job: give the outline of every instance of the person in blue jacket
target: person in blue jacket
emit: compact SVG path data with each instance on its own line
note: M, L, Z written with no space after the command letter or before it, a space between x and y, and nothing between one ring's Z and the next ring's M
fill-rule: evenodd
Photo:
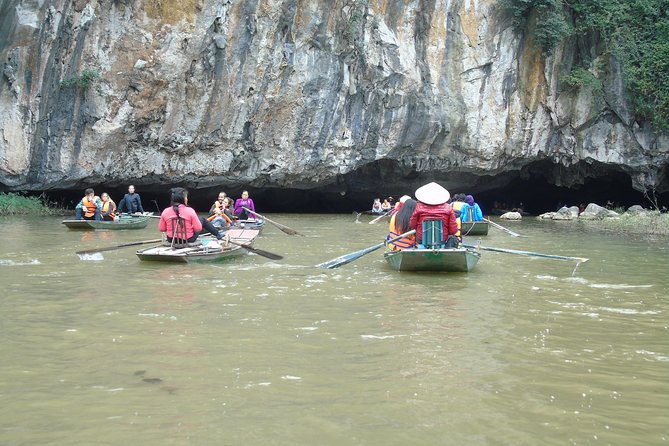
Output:
M483 214L478 204L474 200L473 195L467 195L465 198L465 204L462 206L460 216L462 222L477 221L483 221Z

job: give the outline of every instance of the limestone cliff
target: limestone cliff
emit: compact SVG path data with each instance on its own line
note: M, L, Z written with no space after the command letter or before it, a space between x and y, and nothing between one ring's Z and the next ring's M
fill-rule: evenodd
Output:
M530 39L517 33L491 0L135 0L2 0L0 11L0 61L4 67L0 84L0 182L5 188L34 190L130 181L147 184L182 182L198 188L219 184L234 186L347 189L365 186L365 172L373 172L374 181L398 181L409 187L429 178L441 180L446 187L484 190L529 172L541 162L543 176L553 184L570 186L613 169L627 173L638 190L648 187L668 190L669 139L636 122L626 103L620 69L615 60L601 57L598 42L585 36L578 46L564 46L546 60ZM574 90L561 85L561 78L580 53L586 50L602 69L595 74L605 86L604 99L597 99L588 89Z

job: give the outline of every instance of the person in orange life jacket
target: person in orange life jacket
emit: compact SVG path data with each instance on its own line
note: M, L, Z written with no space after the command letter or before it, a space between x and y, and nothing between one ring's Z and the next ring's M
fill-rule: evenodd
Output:
M410 220L416 207L417 202L407 196L403 196L400 200L405 199L395 208L396 210L391 217L389 225L389 234L386 240L390 240L407 232L410 231ZM416 247L416 240L414 235L410 235L410 236L402 238L387 245L393 250L400 250L412 248Z
M459 193L460 194L455 194L451 202L452 207L456 216L457 225L460 230L461 228L461 210L465 204L464 199L465 201L465 194ZM458 233L457 235L459 236L462 234Z
M213 226L218 228L223 227L229 228L231 226L233 218L231 212L227 209L229 206L229 200L224 192L220 192L217 199L209 210L210 216L206 219L211 222Z
M458 228L454 211L448 201L450 197L450 193L444 188L437 183L431 182L419 188L415 191L415 195L418 202L411 218L410 223L410 229L416 229L416 238L419 243L423 243L422 224L424 220L442 220L444 241L447 247L457 247L460 240L457 236L458 232Z
M467 195L464 200L465 202L461 209L461 215L460 217L462 222L475 221L483 221L483 215L481 210L478 204L476 204L472 195Z
M85 191L85 195L75 207L75 219L80 220L101 220L100 211L102 204L99 197L95 196L94 190L88 187Z
M254 202L249 196L248 191L244 190L241 197L235 201L234 208L234 215L238 218L242 220L251 219L255 219L256 215L252 212L249 212L243 209L244 206L252 211L255 211Z
M109 196L106 192L101 195L101 201L102 205L100 211L101 220L106 221L114 221L115 217L115 212L117 208L115 203Z
M212 224L202 217L198 217L194 209L188 206L188 190L179 187L171 189L171 206L162 211L159 223L159 231L166 233L168 242L171 242L174 236L175 221L180 218L184 221L186 236L188 242L194 242L203 229L215 236L220 241L223 237Z
M128 213L144 213L141 201L140 194L135 193L135 189L134 185L129 185L128 189L128 193L124 195L123 199L120 202L118 208L118 214L122 213L125 211Z

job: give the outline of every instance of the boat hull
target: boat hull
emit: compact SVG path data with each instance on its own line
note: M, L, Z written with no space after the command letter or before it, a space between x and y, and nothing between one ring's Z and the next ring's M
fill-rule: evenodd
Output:
M148 216L140 216L136 217L123 217L116 221L81 220L77 220L73 219L69 220L64 220L62 223L70 229L81 230L123 230L142 229L147 227L150 217Z
M489 222L485 221L478 221L474 222L463 222L461 225L461 236L477 236L488 235L489 229Z
M174 248L168 245L159 245L136 251L136 254L140 260L145 261L176 263L221 262L244 254L248 251L239 246L231 244L224 248L219 247L214 241L212 237L203 236L199 239L203 242L201 245L183 248ZM229 235L231 241L238 243L246 244L250 246L259 234L259 230L247 229L232 229L227 231L226 235Z
M413 249L388 251L384 254L384 258L395 271L422 271L445 272L469 272L474 268L480 258L480 253L475 250L460 247L462 248L428 249Z

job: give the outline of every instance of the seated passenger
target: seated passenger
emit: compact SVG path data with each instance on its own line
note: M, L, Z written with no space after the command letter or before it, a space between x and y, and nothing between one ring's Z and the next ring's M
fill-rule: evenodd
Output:
M375 213L382 213L383 211L382 205L380 199L381 198L375 198L372 206L371 211Z
M100 211L101 220L106 221L115 221L115 213L117 208L115 203L109 196L106 192L101 195L101 201L102 205Z
M95 196L94 190L88 187L85 191L85 195L75 207L75 219L80 220L101 220L100 211L102 204L99 197Z
M223 227L228 228L232 225L232 215L228 213L228 198L224 192L219 192L218 198L210 208L210 216L206 219L211 222L213 226L219 228Z
M124 195L123 199L120 202L118 208L118 213L120 214L124 212L124 211L131 214L138 213L144 213L140 196L137 192L136 194L134 185L128 185L128 193Z
M415 193L418 202L410 220L410 229L416 229L416 238L419 243L424 246L423 229L423 222L431 220L441 220L442 226L444 243L446 247L457 247L459 242L458 233L458 228L454 211L448 202L451 194L444 188L436 183L432 182L417 189Z
M255 219L256 217L255 212L254 214L255 209L253 200L249 196L248 191L244 190L241 197L235 201L234 210L234 216L242 220ZM248 208L251 212L245 211L244 207Z
M417 201L407 197L403 203L402 201L398 211L391 216L389 227L389 234L386 240L390 240L403 234L410 231L410 220L416 207ZM387 244L391 250L400 250L412 248L416 247L416 240L415 235L411 235Z
M381 206L382 210L382 211L386 212L390 210L391 210L392 207L387 199L384 199L384 200Z
M483 215L481 210L478 204L476 204L472 195L467 195L465 198L465 203L461 209L461 213L460 217L462 222L479 221L483 221Z

